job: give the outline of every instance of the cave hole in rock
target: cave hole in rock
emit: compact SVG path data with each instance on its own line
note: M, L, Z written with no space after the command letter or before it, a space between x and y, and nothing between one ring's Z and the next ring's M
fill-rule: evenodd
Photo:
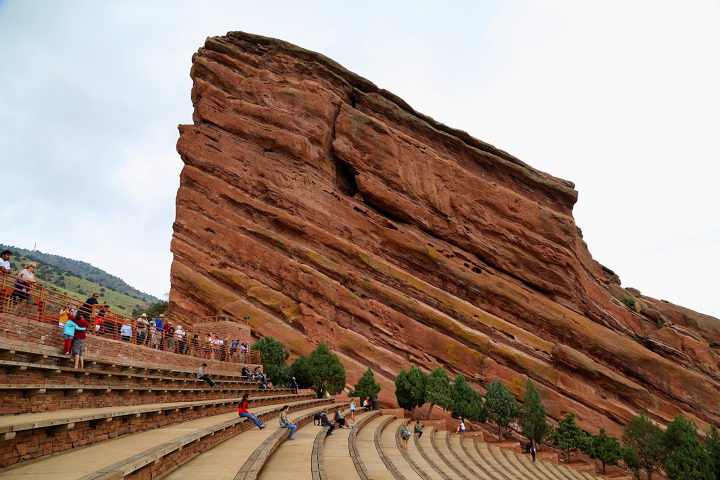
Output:
M343 194L351 197L355 195L359 190L356 182L355 173L351 171L347 164L336 157L335 160L335 173L337 185Z

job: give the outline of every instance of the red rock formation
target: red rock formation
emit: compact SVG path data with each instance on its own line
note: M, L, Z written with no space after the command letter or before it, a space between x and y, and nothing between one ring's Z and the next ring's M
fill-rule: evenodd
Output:
M383 385L382 399L393 400L393 376L413 362L428 370L438 366L463 373L480 388L499 377L521 396L525 378L532 378L554 418L575 410L583 427L596 430L603 425L616 435L631 416L643 409L663 424L681 410L705 429L708 422L720 423L718 355L711 349L720 347L718 320L622 289L615 274L593 261L571 214L577 195L573 184L536 170L507 153L414 111L405 102L325 57L281 41L237 32L209 39L192 61L194 124L181 126L177 148L184 162L172 246L174 257L169 312L191 323L194 317L221 314L248 316L255 335L280 338L293 354L307 354L322 340L344 360L350 385L370 365ZM635 297L637 313L620 302Z

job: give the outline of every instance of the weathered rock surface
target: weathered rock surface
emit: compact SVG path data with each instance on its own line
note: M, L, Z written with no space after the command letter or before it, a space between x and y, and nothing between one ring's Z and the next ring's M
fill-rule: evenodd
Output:
M720 370L715 349L720 348L719 320L620 288L616 275L593 260L571 215L577 195L573 184L534 169L509 154L414 111L405 102L323 56L277 40L237 32L207 40L192 62L194 124L181 126L177 148L184 162L174 228L170 314L191 322L194 317L218 314L248 316L255 335L280 338L294 355L309 353L322 340L344 361L351 385L369 365L384 386L381 398L394 400L394 376L413 362L428 370L440 366L464 374L480 388L499 377L521 396L525 378L532 378L554 418L575 410L583 427L597 431L601 425L616 435L631 416L643 410L663 424L682 410L704 430L710 422L719 423ZM636 297L636 313L619 301Z

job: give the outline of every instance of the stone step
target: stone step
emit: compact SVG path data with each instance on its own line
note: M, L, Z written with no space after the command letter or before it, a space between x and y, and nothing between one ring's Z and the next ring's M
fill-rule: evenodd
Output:
M497 463L509 473L513 473L524 478L536 478L539 480L551 480L544 470L540 470L536 463L540 461L532 462L530 455L521 455L512 450L508 450L496 447L490 444L478 444L475 449L485 453L485 458L490 457L492 461Z
M128 406L121 406L89 409L66 410L5 416L0 417L0 468L46 455L86 445L118 436L143 430L160 427L179 422L234 411L237 407L237 397L211 400ZM309 400L313 395L303 395L251 397L252 406L284 403L304 398Z
M157 465L166 469L172 466L166 460L166 456L182 452L193 455L193 447L205 450L211 444L206 440L213 439L216 444L231 435L246 430L260 431L249 420L238 417L237 412L233 412L192 420L103 441L81 449L75 449L9 469L3 472L3 478L12 478L36 480L47 478L90 479L111 478L130 474L147 466L153 467ZM271 421L279 414L280 404L250 409L261 417L272 417L265 421ZM319 402L328 402L324 399L299 402L291 404L293 408L311 411L320 408ZM183 459L174 457L174 463ZM273 429L265 428L263 432Z
M430 438L431 444L447 467L454 471L458 476L464 480L471 480L477 477L474 471L469 470L457 461L448 446L448 441L447 436L451 434L447 431L439 431L435 430ZM451 435L459 435L461 434L454 433Z
M505 454L515 454L514 450L506 450L498 448L489 443L483 442L475 442L471 450L475 452L474 458L478 458L481 464L492 470L495 477L504 480L512 480L515 478L525 478L528 476L542 480L549 480L544 473L535 471L516 468L515 464L508 460Z
M422 437L420 439L416 439L416 444L421 454L431 466L435 472L435 478L441 478L445 480L465 480L464 477L447 465L433 445L432 439L438 429L433 427L426 430Z
M273 452L273 437L284 437L290 431L280 428L276 417L270 422L266 422L267 428L261 430L253 428L225 441L218 445L195 456L166 475L163 479L172 480L193 478L202 479L242 479L255 478L264 468L268 458ZM308 407L287 415L292 422L298 424L302 418L310 417L308 424L298 428L294 436L297 440L290 442L281 442L291 446L304 443L301 439L309 435L312 429L312 439L318 427L312 428L312 417L316 411L333 408L332 405ZM310 468L310 449L305 455L293 456L291 460L295 465L289 465L295 469L295 474L284 478L305 478L305 471L309 476ZM305 433L301 434L304 429Z
M73 409L103 408L119 404L128 405L138 405L154 403L164 403L207 400L226 398L238 398L245 392L252 392L255 396L280 395L292 395L291 389L267 390L248 389L242 384L232 386L229 382L221 383L213 390L204 382L200 384L194 383L185 386L142 385L132 384L63 384L51 383L0 384L0 396L4 399L0 409L0 416Z
M393 421L394 417L385 415L380 415L374 418L357 433L356 440L356 446L358 454L358 459L362 466L366 479L381 480L394 480L394 477L381 459L379 451L377 447L375 438L386 424Z
M408 460L415 468L416 472L425 480L432 480L440 478L446 479L446 477L435 470L433 466L420 449L419 442L422 437L418 438L418 434L413 434L408 444ZM431 428L425 428L423 431L423 436L427 435L431 432ZM412 433L413 430L412 425L407 426Z
M353 457L353 449L350 444L352 436L356 436L359 431L363 428L367 421L380 414L366 411L356 413L356 419L353 423L346 414L345 418L353 429L335 429L332 436L324 438L322 457L325 476L319 475L320 479L336 479L353 480L361 478L355 466L355 460Z
M402 477L408 480L422 480L423 478L419 472L414 469L412 464L408 462L408 458L403 454L405 453L400 433L402 426L407 424L409 420L405 418L399 418L387 424L380 434L379 441L380 450L388 469L393 470Z
M464 439L461 434L447 432L445 436L445 441L449 451L455 459L457 464L463 467L467 471L473 474L473 478L480 477L488 472L476 465L468 455L463 447L465 441L471 442L471 439Z

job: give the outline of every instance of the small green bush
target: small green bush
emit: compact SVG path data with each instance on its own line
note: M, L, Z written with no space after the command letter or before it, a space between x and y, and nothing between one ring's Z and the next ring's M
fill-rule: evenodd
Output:
M621 299L621 302L627 306L629 308L634 311L638 311L636 309L636 299L634 298L629 297Z
M657 322L658 328L663 328L664 324L664 320L662 318L658 318Z

